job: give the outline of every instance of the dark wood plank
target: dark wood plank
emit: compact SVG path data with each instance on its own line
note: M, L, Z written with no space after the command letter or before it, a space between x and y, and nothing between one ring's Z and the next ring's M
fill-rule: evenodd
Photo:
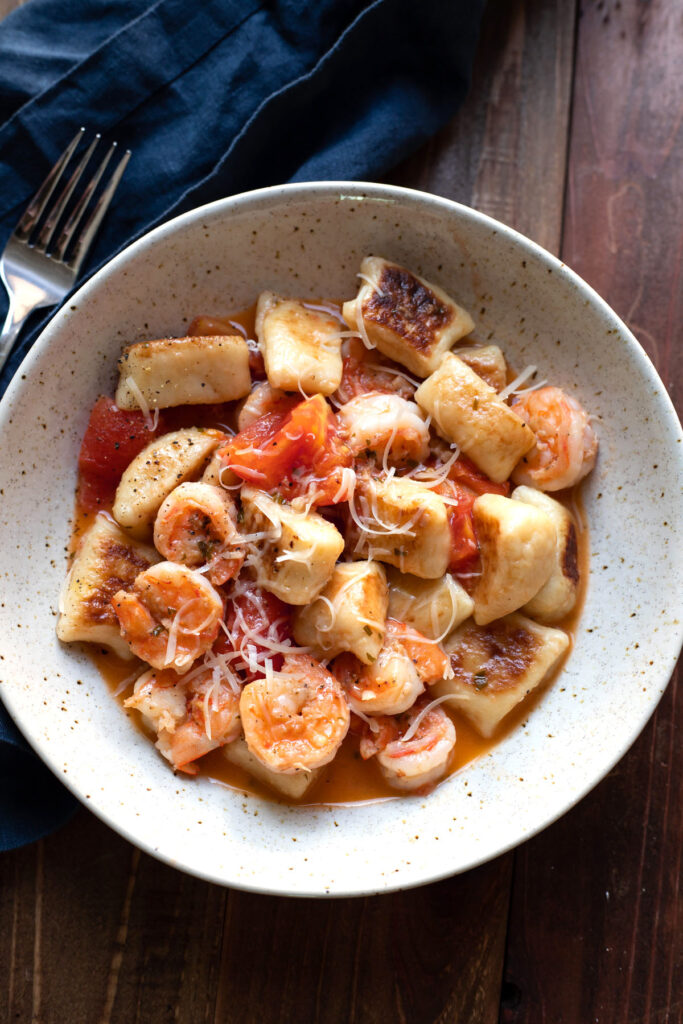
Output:
M288 1024L293 1020L321 1024L344 1021L383 1024L387 1021L494 1021L497 1017L511 859L504 858L462 876L413 891L366 899L331 901L274 900L233 891L229 898L220 992L214 1021L235 1024ZM249 970L240 970L240 964L249 964Z
M611 1024L669 1024L682 1019L683 1005L680 878L683 840L679 730L681 726L680 689L674 681L651 723L627 756L592 794L560 821L520 849L516 855L501 1024L518 1024L532 1020L544 1024L572 1024L597 1020Z
M655 716L635 746L598 789L563 820L517 852L514 878L502 1020L506 1024L531 1020L556 1024L598 1020L618 1024L659 1024L683 1020L683 943L681 939L682 763L680 738L681 692L674 679ZM563 256L625 317L655 362L671 393L679 396L683 371L673 348L681 320L681 197L683 193L683 139L680 128L683 105L683 20L680 6L625 1L584 4L579 33Z
M535 0L510 2L490 0L484 20L471 91L460 113L414 157L404 163L390 179L395 183L430 191L480 209L527 235L554 252L559 252L573 62L575 3L562 0Z
M146 856L83 810L58 833L24 849L0 857L0 1020L46 1024L125 1024L179 1021L200 1024L212 1019L226 891L177 872Z
M680 126L683 115L683 12L680 3L660 4L628 0L585 3L580 25L565 225L562 254L568 263L604 296L627 323L653 359L674 400L681 399L681 374L674 350L683 317L683 232L683 134Z

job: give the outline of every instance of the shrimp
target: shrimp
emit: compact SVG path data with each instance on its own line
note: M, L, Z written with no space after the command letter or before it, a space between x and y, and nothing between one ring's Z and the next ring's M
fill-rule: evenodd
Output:
M449 660L438 645L413 628L392 618L387 618L384 643L376 662L368 666L363 664L351 654L342 654L334 661L333 670L344 686L351 709L363 715L380 716L400 714L412 706L427 686L453 674Z
M328 763L334 758L349 728L350 712L344 691L334 676L319 662L307 655L285 655L282 670L248 684L244 687L240 700L240 710L246 742L252 754L271 771L287 774L303 771L311 771Z
M397 717L374 719L371 727L366 725L360 744L360 754L365 759L376 756L380 771L389 785L402 790L425 790L439 780L446 772L456 740L455 728L451 720L442 708L424 698L416 703L409 711Z
M136 682L133 695L124 702L124 706L139 711L148 726L157 733L157 747L175 769L181 769L189 774L196 774L197 768L191 763L209 752L237 738L241 731L239 712L239 687L232 677L215 671L210 665L192 674L192 679L185 679L172 670L149 671L140 676Z
M354 455L371 450L378 459L399 464L409 461L420 463L426 458L429 450L429 431L422 413L417 404L398 395L375 392L358 396L340 407L338 417L344 438Z
M174 668L180 675L188 671L193 662L210 648L216 638L223 612L223 602L217 591L201 574L186 567L167 561L152 566L138 575L133 584L132 591L119 590L111 600L124 639L135 654L156 669Z
M579 403L559 388L550 386L538 389L520 397L511 408L528 424L536 436L536 444L518 464L511 476L515 483L528 485L544 491L552 491L573 486L593 469L597 457L598 440L590 425L588 415Z
M246 551L240 546L240 537L234 521L234 506L229 496L219 487L204 482L187 482L179 485L166 498L159 509L154 526L154 544L161 554L170 561L194 567L207 565L206 576L215 585L221 585L238 574L244 561Z

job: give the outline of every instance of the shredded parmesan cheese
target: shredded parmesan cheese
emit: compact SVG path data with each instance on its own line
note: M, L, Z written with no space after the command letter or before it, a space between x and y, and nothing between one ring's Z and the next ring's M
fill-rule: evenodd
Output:
M319 544L316 542L312 542L308 549L299 551L285 551L274 559L276 563L291 562L309 564L315 555Z
M537 373L537 366L530 364L504 388L499 392L498 397L504 401L514 394L519 394L528 393L541 387L548 382L544 381L536 383L531 386L521 390L519 386Z
M125 377L125 383L138 405L144 417L146 425L151 432L157 429L159 417L159 409L154 409L154 418L150 413L150 407L136 382L132 376Z
M132 682L136 681L141 672L139 666L134 672L128 675L122 680L120 682L113 692L114 697L118 697L128 688Z
M356 276L361 279L376 292L379 296L383 298L385 297L385 293L380 287L377 282L373 281L369 276L361 272L357 272Z
M379 732L380 727L378 722L374 719L360 711L354 708L354 713L369 726L370 730L375 733Z
M412 478L421 483L430 489L437 487L447 479L451 468L460 456L460 450L458 446L455 446L455 450L449 459L444 463L439 466L428 468L419 466L408 473L404 474L404 478Z
M356 314L356 320L360 337L366 349L371 350L375 349L376 347L369 339L362 312L362 309L359 309Z
M234 484L226 484L223 479L223 474L227 471L233 472L232 471L229 466L227 465L222 467L219 471L218 476L219 482L222 487L227 490L237 490L242 487L244 481L240 480Z
M421 382L404 371L399 369L384 365L373 363L365 363L364 365L368 368L374 369L383 373L389 374L403 378L415 388L419 387Z
M342 500L351 501L355 492L356 476L354 469L350 467L344 467L341 472L341 480L340 485L331 502L332 504L336 504Z
M423 708L413 721L405 734L396 741L399 743L407 743L415 736L420 725L427 715L437 706L448 700L456 699L454 694L447 694L435 699Z

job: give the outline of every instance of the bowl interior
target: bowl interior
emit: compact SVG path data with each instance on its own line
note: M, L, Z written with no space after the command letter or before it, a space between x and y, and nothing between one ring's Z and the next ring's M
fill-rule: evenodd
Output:
M179 218L136 243L84 286L51 323L27 359L2 403L1 527L6 540L3 569L5 598L0 609L0 693L22 730L47 763L98 815L139 845L170 863L213 881L263 891L306 895L366 893L413 885L472 867L525 839L565 811L603 776L634 740L650 716L671 674L680 642L680 552L672 540L678 500L672 482L680 478L680 428L657 374L627 329L594 293L552 256L494 221L444 200L390 187L328 184L277 188L225 200ZM427 798L409 797L374 804L316 808L281 806L213 784L176 777L123 713L83 650L59 644L53 632L73 506L77 452L91 405L99 393L113 393L119 350L133 340L179 334L198 313L224 313L250 305L264 288L302 297L352 297L361 258L369 252L384 255L437 282L473 313L479 338L497 340L515 367L536 363L543 377L573 393L595 417L601 444L599 463L583 491L590 532L590 576L586 602L568 665L525 723L485 756L448 780Z

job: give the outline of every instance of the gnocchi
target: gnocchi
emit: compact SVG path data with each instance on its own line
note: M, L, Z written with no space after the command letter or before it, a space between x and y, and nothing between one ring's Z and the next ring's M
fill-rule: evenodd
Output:
M75 553L60 602L57 632L60 640L98 643L126 662L124 704L154 738L158 752L174 771L195 775L202 767L241 786L251 778L283 800L349 799L346 777L372 779L373 793L427 792L471 755L461 753L461 731L473 730L469 751L499 736L516 709L555 672L570 648L569 621L582 595L579 524L561 490L589 473L597 457L597 439L579 402L553 386L520 386L536 369L514 376L498 343L477 344L473 318L438 285L389 259L368 256L360 264L358 292L342 305L263 291L251 312L194 319L186 336L135 342L122 353L116 403L101 397L83 443L77 508L88 526Z

